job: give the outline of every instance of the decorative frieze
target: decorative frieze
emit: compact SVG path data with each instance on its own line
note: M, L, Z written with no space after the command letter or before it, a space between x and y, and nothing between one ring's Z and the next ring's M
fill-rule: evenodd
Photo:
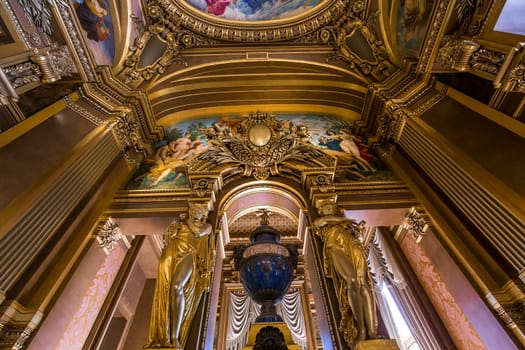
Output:
M469 40L462 40L457 38L445 37L439 50L438 55L436 58L436 62L439 66L440 70L446 69L462 72L470 70L471 66L470 61L473 54L481 45Z
M490 74L495 76L505 61L506 55L502 53L498 52L482 47L475 51L472 55L470 62L472 70Z
M10 66L2 68L12 87L15 89L25 86L25 85L39 83L42 72L39 65L29 61L25 61L27 62L20 63Z

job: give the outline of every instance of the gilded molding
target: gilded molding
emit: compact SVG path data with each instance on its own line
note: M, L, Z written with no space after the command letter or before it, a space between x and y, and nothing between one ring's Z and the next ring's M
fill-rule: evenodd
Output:
M155 143L162 139L164 134L164 129L156 125L153 111L148 96L140 90L132 90L120 80L114 77L109 67L103 67L100 71L101 81L96 83L96 88L105 95L112 98L119 103L119 106L126 106L132 109L141 127L143 139L148 143Z
M437 2L436 7L435 14L427 32L424 45L421 51L416 71L425 74L431 67L432 57L434 52L438 52L438 48L441 42L440 37L445 29L446 20L451 11L451 7L452 0L443 0Z
M61 20L66 28L73 48L83 69L83 71L88 81L95 81L96 77L90 61L84 48L84 43L78 30L73 20L72 9L68 6L63 6L60 2L56 6L59 12Z
M33 44L32 40L30 40L27 34L22 27L16 15L13 10L12 6L8 0L2 0L2 4L9 16L11 23L13 23L18 33L21 37L26 47L30 48L34 45Z
M98 126L103 124L104 122L102 120L92 113L85 108L80 105L73 100L70 95L66 95L63 99L64 99L66 106L95 125Z
M345 6L345 2L341 0L330 0L323 6L319 6L307 16L302 16L296 19L292 19L288 21L277 21L271 24L263 23L250 23L234 21L226 21L208 16L200 12L189 7L185 4L175 0L159 0L152 1L150 6L159 5L172 23L177 23L194 32L217 40L233 42L275 42L295 39L313 32L330 23L333 18L339 18L343 14Z

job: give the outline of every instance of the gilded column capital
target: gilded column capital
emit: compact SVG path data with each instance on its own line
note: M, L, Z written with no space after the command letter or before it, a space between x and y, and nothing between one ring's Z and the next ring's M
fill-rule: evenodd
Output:
M97 239L99 246L103 249L106 254L109 254L113 249L115 244L122 238L122 234L119 225L113 221L111 217L106 220L103 226L99 231L97 235Z
M412 207L407 213L401 227L405 229L407 233L411 235L415 238L417 243L419 243L425 234L429 226L426 219L423 214L414 207Z
M407 120L409 119L410 115L408 110L397 108L390 101L386 103L385 113L379 117L379 131L381 135L383 142L388 141L386 142L397 143L400 138Z
M501 88L507 92L518 92L525 93L525 42L521 42L511 49L507 57L498 73L494 82L494 86L497 88Z

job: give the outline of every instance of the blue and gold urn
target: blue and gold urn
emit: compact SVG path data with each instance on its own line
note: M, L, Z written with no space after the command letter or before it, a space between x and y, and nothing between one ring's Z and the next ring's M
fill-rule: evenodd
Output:
M276 314L275 305L279 303L289 288L294 276L294 271L297 266L297 250L295 246L291 245L284 245L280 243L280 233L275 229L268 225L268 214L263 215L262 224L250 234L250 245L236 247L234 257L236 266L239 271L241 281L250 297L257 303L261 305L261 313L255 322L282 322L282 319Z

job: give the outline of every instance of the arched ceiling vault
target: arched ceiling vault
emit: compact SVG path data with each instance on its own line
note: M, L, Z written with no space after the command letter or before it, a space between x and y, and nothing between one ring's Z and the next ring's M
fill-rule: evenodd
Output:
M339 115L345 119L354 120L359 119L367 89L367 83L357 75L344 69L323 64L302 61L277 59L267 60L236 60L205 64L169 73L161 77L149 86L148 92L157 123L163 126L170 125L177 121L201 115L214 115L233 112L246 113L261 109L273 112L316 111Z

